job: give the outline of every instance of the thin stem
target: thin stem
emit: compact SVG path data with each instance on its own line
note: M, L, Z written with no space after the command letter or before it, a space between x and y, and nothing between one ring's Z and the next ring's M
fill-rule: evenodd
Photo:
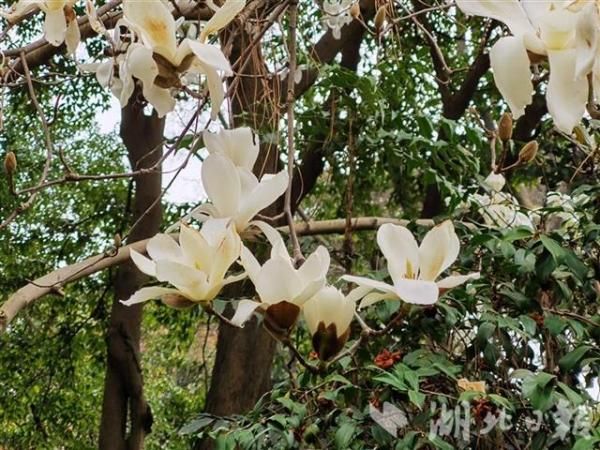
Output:
M294 174L295 152L294 138L295 124L294 108L295 106L295 75L297 64L297 48L296 50L298 4L297 0L292 0L289 4L289 30L288 39L289 67L287 90L287 113L288 167L289 183L285 195L285 199L284 210L290 230L290 236L293 248L293 255L296 264L301 264L304 260L297 235L294 225L291 203Z

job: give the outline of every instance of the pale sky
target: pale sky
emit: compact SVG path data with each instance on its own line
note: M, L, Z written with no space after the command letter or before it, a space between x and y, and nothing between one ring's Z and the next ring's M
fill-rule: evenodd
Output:
M198 203L205 198L205 192L202 184L200 175L201 171L201 162L193 156L189 161L187 166L183 169L165 196L166 201L177 204L186 203ZM118 101L115 97L111 97L109 109L99 115L98 122L100 131L104 133L108 133L114 130L118 130L120 115L120 106ZM163 165L163 186L166 186L173 178L175 170L183 163L189 153L185 150L180 150L175 154L168 157ZM166 135L169 137L176 136L182 128L182 116L178 114L172 113L167 116Z

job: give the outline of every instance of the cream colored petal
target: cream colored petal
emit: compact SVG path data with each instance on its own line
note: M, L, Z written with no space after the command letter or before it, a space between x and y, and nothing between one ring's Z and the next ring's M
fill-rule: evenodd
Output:
M246 0L226 0L224 4L216 11L214 13L210 20L206 23L201 32L200 41L205 41L208 36L219 31L229 24L246 5Z
M155 261L166 260L180 261L184 258L180 247L177 243L171 236L164 234L157 234L148 241L147 248L148 255Z
M305 283L311 282L317 280L325 280L330 264L330 256L327 248L321 245L307 258L298 270L298 274Z
M379 229L377 233L377 242L380 249L388 262L388 271L393 279L397 277L403 278L407 276L417 276L420 264L419 257L419 250L418 245L412 233L406 228L402 226L391 224L384 224Z
M223 85L223 81L221 77L217 71L211 68L207 67L205 71L209 93L211 101L211 119L216 120L220 111L223 102L225 98L225 91Z
M210 217L203 222L201 233L209 246L215 248L219 246L229 231L229 227L232 223L231 218L214 218Z
M372 291L372 288L365 286L360 286L356 288L355 288L347 294L346 298L350 301L357 302L363 298Z
M340 278L348 282L356 284L362 287L366 287L386 293L395 294L395 290L394 287L386 283L368 278L350 275L345 275Z
M257 278L255 285L256 290L259 295L262 302L270 304L275 304L282 301L293 302L296 297L300 294L303 287L302 281L293 268L287 263L277 258L273 259L269 259L263 266Z
M159 116L162 117L167 113L173 110L175 102L168 89L161 88L155 85L154 81L159 72L159 70L153 58L153 51L140 45L135 44L130 46L127 55L127 67L129 75L138 79L142 82L144 98L155 108Z
M260 229L263 234L268 240L272 247L271 258L277 257L289 260L290 258L286 248L285 243L280 233L275 228L263 221L256 220L251 222L250 224Z
M214 255L214 252L201 233L187 225L182 224L180 228L179 239L181 250L187 264L192 265L205 272L208 272L208 268Z
M187 39L182 42L183 54L191 52L196 56L197 60L192 65L190 69L191 72L200 73L205 73L207 68L222 72L223 75L228 76L232 76L233 74L230 63L226 56L223 53L220 47L216 45L204 44L194 40Z
M46 40L53 46L60 46L64 42L67 29L67 24L63 9L57 10L48 10L45 14L45 19L44 28Z
M287 171L283 170L275 176L265 179L263 178L252 192L242 193L243 196L238 215L236 218L236 224L240 232L247 228L248 224L260 211L274 203L277 199L283 195L287 188L289 180Z
M532 102L533 85L531 80L530 63L528 54L521 37L503 37L496 42L490 51L490 57L491 65L496 86L509 105L513 114L513 118L517 119L523 115L525 111L525 107Z
M456 287L465 283L471 280L476 280L480 278L480 273L478 272L476 273L472 273L465 275L452 275L441 280L437 282L437 286L441 289L450 289Z
M124 17L128 22L132 24L136 31L140 33L144 44L170 61L174 59L177 45L176 36L175 21L170 11L163 1L159 0L125 0L123 3Z
M582 13L578 15L576 34L576 49L577 57L575 75L576 79L587 75L592 71L599 50L600 31L598 27L600 23L600 19L597 6L593 3L588 3Z
M241 247L241 240L234 227L229 226L221 241L217 247L211 266L209 274L209 281L212 283L222 280L232 264L240 257Z
M460 248L460 243L451 221L447 220L431 229L425 236L419 248L420 262L420 269L419 278L428 281L433 281L457 259ZM398 281L394 278L394 282Z
M576 78L575 72L577 53L575 49L567 49L569 50L549 51L548 54L550 69L550 76L547 89L546 98L549 112L552 117L557 128L566 133L570 134L575 126L579 123L582 117L585 112L588 94L588 83L586 77L582 77Z
M132 260L139 270L143 273L156 278L156 267L154 261L144 256L136 251L132 249L130 252L130 256Z
M521 4L518 0L457 0L456 4L465 14L491 18L504 23L508 26L513 34L519 35L534 31L534 30Z
M261 270L261 266L250 250L246 247L242 245L241 254L241 264L243 268L244 268L253 284L256 284Z
M359 306L359 310L377 303L384 300L400 300L398 296L394 293L388 293L372 292L365 296L362 300Z
M165 295L173 294L178 295L182 293L175 289L170 288L158 287L144 287L139 290L132 295L128 300L121 300L120 302L126 306L130 306L136 304L145 302L152 299L157 299Z
M76 19L74 19L68 24L65 37L65 42L67 49L67 54L74 55L80 42L81 37L78 23Z
M355 302L349 300L337 289L331 286L326 286L319 291L309 300L304 304L303 309L304 316L311 334L315 334L318 329L319 322L323 322L325 326L332 324L336 325L337 336L340 337L349 327L354 315L355 309Z
M223 153L232 160L235 165L239 167L243 167L251 171L258 156L259 150L259 143L258 138L249 127L242 127L229 130L222 130L217 133L212 133L206 130L203 134L204 143L209 153Z
M394 280L394 288L397 295L401 300L407 303L421 305L430 305L436 303L439 297L439 289L435 282L429 281L406 279Z
M251 318L255 310L261 306L261 303L249 300L243 300L239 301L234 315L231 320L232 324L242 328L246 322Z
M208 197L218 211L221 217L229 217L236 218L240 207L241 187L239 177L236 169L233 163L223 155L219 154L211 154L205 160L202 165L202 181Z

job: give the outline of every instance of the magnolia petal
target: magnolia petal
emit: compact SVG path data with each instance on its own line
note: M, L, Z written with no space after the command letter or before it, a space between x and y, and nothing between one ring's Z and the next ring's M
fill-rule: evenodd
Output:
M232 76L233 72L229 61L219 46L209 44L205 44L194 40L187 39L182 42L183 49L188 48L196 56L197 60L190 69L193 72L205 73L206 68L210 67L214 70L221 71L226 76Z
M235 275L230 276L224 279L223 284L223 286L241 281L248 277L248 275L246 272L242 272L242 273Z
M202 235L210 247L218 247L226 236L229 231L229 227L232 222L230 218L214 218L210 217L204 221L201 231Z
M380 249L388 262L388 270L392 279L416 276L418 274L420 262L418 245L412 233L406 228L402 226L391 224L384 224L379 229L377 233L377 242Z
M206 268L210 266L212 258L214 253L209 245L201 233L187 225L182 224L180 228L179 239L180 247L186 262L191 265L195 266L199 269L207 272Z
M260 229L271 245L272 246L271 253L271 258L278 257L284 259L290 259L289 254L287 250L283 239L280 233L275 228L263 221L256 220L251 222L250 221L250 225L255 226Z
M523 115L525 111L525 107L532 102L533 85L531 80L530 61L522 37L503 37L497 41L490 50L490 60L496 86L509 105L513 114L514 119L517 119Z
M526 14L522 6L522 2L515 0L504 0L500 1L494 0L457 0L457 5L465 14L491 18L497 20L506 24L514 35L519 35L535 31Z
M167 113L173 110L175 104L175 100L171 95L168 89L164 89L154 85L154 81L159 72L158 66L153 58L153 51L140 45L135 44L130 46L130 49L127 54L127 65L128 73L142 82L144 98L156 109L159 117L163 117ZM138 4L143 2L134 2Z
M148 254L154 261L165 260L181 261L183 258L183 254L180 247L177 243L171 236L162 233L156 235L149 240L147 246L147 250Z
M45 16L44 30L46 39L52 46L59 46L64 42L67 29L67 22L62 8L60 9L50 9L46 11Z
M251 318L255 310L261 306L262 303L244 299L239 301L234 315L230 321L234 325L243 328L245 323Z
M100 85L104 87L108 87L111 83L113 78L114 70L113 60L110 60L105 62L98 64L96 71L95 69L96 78Z
M241 240L237 232L233 226L227 226L222 238L216 247L216 251L214 255L213 259L210 263L209 281L212 283L218 280L222 280L232 264L239 258L241 250Z
M550 67L550 76L547 89L546 98L549 112L553 119L556 127L563 132L570 134L575 126L578 124L585 112L588 94L588 82L585 76L577 78L575 72L577 53L576 49L566 49L568 50L549 51L548 55Z
M230 130L222 130L217 133L212 133L206 130L203 134L204 143L209 153L223 153L232 160L237 167L243 167L251 171L258 156L260 146L258 139L254 134L251 128L247 127L241 127Z
M156 267L154 261L146 257L140 253L132 249L130 251L130 257L139 270L143 273L156 278Z
M327 248L321 245L309 256L298 270L298 274L305 282L309 282L320 279L326 280L325 278L329 269L330 261L330 256Z
M294 302L297 306L301 307L312 297L320 290L325 286L326 282L325 276L324 277L307 283L299 294L295 297Z
M76 19L70 21L67 27L65 37L65 42L68 54L74 55L77 48L80 42L81 37L78 23Z
M211 101L211 119L216 120L220 111L223 102L225 98L225 91L223 86L223 82L219 73L215 70L211 68L206 68L205 75L206 73L207 84Z
M303 309L304 317L310 332L313 336L317 331L321 322L327 327L333 323L336 327L337 337L339 337L347 331L353 319L356 305L354 301L348 299L337 289L331 286L326 286L304 304Z
M156 287L144 287L139 290L132 295L128 300L121 300L120 303L129 306L136 304L145 302L152 299L156 299L168 294L182 295L178 290L172 288Z
M441 280L437 282L438 288L443 289L450 289L458 286L463 284L468 281L472 280L476 280L480 278L480 272L472 273L465 275L452 275Z
M244 269L247 273L252 283L256 285L261 270L261 266L250 250L246 247L242 245L241 254L241 264Z
M205 25L200 34L200 41L205 41L207 37L216 32L217 32L229 24L235 17L246 5L246 0L226 0L224 4L217 10L216 10L211 18Z
M176 104L176 100L172 96L168 89L161 88L155 85L143 85L143 94L147 101L153 106L157 113L159 118L163 117L174 109Z
M457 259L460 248L460 243L451 221L447 220L431 229L425 236L419 248L420 262L420 271L419 278L428 281L433 281Z
M237 166L238 174L240 178L241 187L243 192L251 192L256 189L259 184L257 177L248 169L244 167ZM266 179L266 175L263 175L262 179Z
M351 301L356 302L361 299L363 298L372 291L372 288L365 286L360 286L356 288L355 288L347 294L346 298Z
M575 77L579 78L588 74L592 71L598 50L598 46L600 38L600 33L598 29L598 24L600 20L597 6L592 2L585 5L583 13L578 15L576 34L576 47L577 57Z
M140 34L145 45L157 53L172 61L175 56L177 46L176 35L175 21L169 9L163 1L159 0L148 0L144 1L134 0L127 0L123 2L124 18L133 25L134 29Z
M394 283L395 292L400 299L407 303L421 305L430 305L436 303L439 297L439 289L435 282L430 281L407 279L398 279Z
M261 180L256 188L251 192L244 196L244 201L240 210L238 217L236 217L236 223L240 232L247 227L248 223L254 216L277 200L286 190L288 186L289 180L287 171L283 170L273 177Z
M368 278L350 275L345 275L340 278L348 282L356 284L362 287L369 287L369 288L384 292L384 293L395 294L395 290L394 287L386 283Z
M193 287L197 285L205 285L207 281L206 278L206 274L194 268L175 261L164 260L156 261L156 276L159 281L164 282L168 282L179 289Z
M241 187L239 177L233 163L226 156L219 154L211 154L205 160L202 165L202 181L208 197L218 211L221 217L237 217L240 205Z
M358 308L359 310L366 307L370 306L384 300L400 300L396 294L388 293L372 292L365 296L362 300Z
M262 302L270 304L275 304L284 301L294 303L294 299L301 293L302 285L302 281L299 276L289 262L280 260L279 258L268 259L261 269L254 287L259 295Z

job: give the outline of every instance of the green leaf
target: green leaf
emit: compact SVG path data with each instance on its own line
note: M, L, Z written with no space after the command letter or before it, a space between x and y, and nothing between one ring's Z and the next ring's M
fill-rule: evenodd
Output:
M557 384L559 388L563 391L565 395L569 400L572 403L577 406L583 403L584 402L584 398L579 394L569 387L569 386L562 382L558 381Z
M594 450L597 448L595 444L600 443L600 437L585 436L578 439L572 448L572 450Z
M426 399L426 395L418 391L413 390L409 390L408 393L409 400L420 409L422 409L422 407Z
M353 423L349 422L344 422L338 429L335 434L335 445L336 449L343 450L347 450L350 446L350 442L351 442L356 431L356 427Z
M586 354L592 347L588 345L583 345L578 347L572 351L563 356L559 361L559 365L561 369L566 372L572 370L577 364Z

